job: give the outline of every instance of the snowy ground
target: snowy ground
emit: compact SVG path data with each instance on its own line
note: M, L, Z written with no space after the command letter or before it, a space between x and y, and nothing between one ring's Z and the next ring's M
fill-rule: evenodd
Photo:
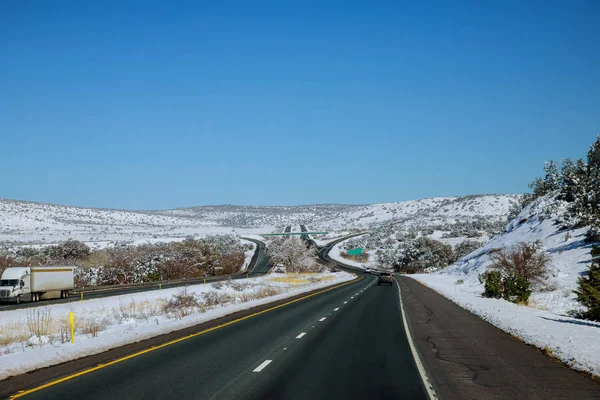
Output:
M187 310L192 314L183 316L179 313L164 314L163 307L167 300L183 290L176 288L89 300L82 302L42 306L32 309L7 311L0 313L0 381L12 376L101 352L120 346L192 326L235 312L354 279L354 275L345 272L302 275L298 278L281 274L274 274L257 278L186 287L187 292L197 295L202 309ZM30 326L40 320L44 313L49 314L48 334L37 336L33 334ZM76 324L75 344L69 343L68 312L74 313Z
M591 245L584 242L585 229L561 231L556 216L543 215L549 199L540 199L524 209L521 214L508 225L505 232L451 266L433 274L412 275L418 280L489 322L539 348L547 347L559 359L579 370L587 371L600 377L600 324L571 318L566 315L568 311L581 309L573 292L576 288L577 278L587 271L591 260L590 251ZM534 285L528 306L520 306L501 300L481 298L483 287L477 276L486 271L491 264L490 251L510 247L520 242L533 242L539 239L550 258L549 275L542 284ZM560 215L560 207L555 211Z
M245 252L244 254L245 258L244 263L240 268L240 271L244 271L247 268L251 261L255 253L257 245L253 242L246 240L245 241L242 237L241 241L243 245L247 244L252 246L252 249Z

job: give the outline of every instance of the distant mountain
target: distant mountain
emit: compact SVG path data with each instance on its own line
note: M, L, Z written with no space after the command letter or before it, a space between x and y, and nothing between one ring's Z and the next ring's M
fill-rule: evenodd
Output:
M88 242L162 240L195 235L234 233L240 234L261 233L281 230L285 225L301 223L332 231L343 231L376 227L383 223L402 226L440 224L477 219L496 220L505 219L512 204L518 201L520 195L471 195L473 196L437 198L367 205L340 205L336 204L293 206L237 206L233 205L203 206L160 211L135 211L88 208L12 200L0 199L0 242L35 243L51 243L72 238Z

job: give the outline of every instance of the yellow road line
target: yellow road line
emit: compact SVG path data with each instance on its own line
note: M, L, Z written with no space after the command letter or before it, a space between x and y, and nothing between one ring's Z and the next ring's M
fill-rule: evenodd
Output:
M179 338L157 346L153 346L147 349L138 352L112 361L105 364L99 364L98 366L84 370L50 382L28 390L22 390L12 396L8 399L17 399L41 390L73 379L93 372L122 362L139 356L192 338L242 321L297 302L338 288L355 282L364 278L362 276L357 280L352 280L323 290L270 308L242 317L208 329Z

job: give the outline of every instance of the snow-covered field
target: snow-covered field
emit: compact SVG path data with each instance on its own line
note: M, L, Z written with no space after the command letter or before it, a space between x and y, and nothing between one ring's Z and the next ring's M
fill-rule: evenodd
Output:
M576 288L577 278L588 269L591 258L590 253L591 245L584 242L585 229L560 231L556 216L544 215L547 199L542 198L528 206L507 227L505 233L496 237L477 250L447 268L432 274L412 275L418 280L489 322L535 346L550 349L554 356L576 369L600 376L600 324L571 318L566 315L568 311L581 309L573 292ZM549 277L540 285L535 285L528 306L519 306L503 300L481 298L483 287L477 276L486 271L492 262L489 253L495 249L508 248L520 242L533 242L539 239L550 258Z
M105 247L117 241L139 242L180 240L188 236L201 237L220 234L246 235L262 233L281 232L288 225L292 225L292 231L300 231L300 224L312 225L315 230L331 232L331 238L348 232L375 228L386 222L398 229L423 226L423 222L433 225L440 225L483 218L494 219L505 216L510 205L518 199L519 195L478 195L474 196L437 198L367 205L314 205L287 207L207 206L159 211L136 211L99 209L0 199L0 242L18 245L54 244L69 239L80 240L93 247Z
M192 326L239 311L317 289L352 280L355 276L345 272L302 275L298 277L274 274L263 277L202 285L189 286L184 290L197 297L200 308L177 308L169 314L164 309L165 304L174 294L181 293L183 289L176 288L131 294L64 304L56 304L28 309L0 312L0 380L26 372L105 351L120 346ZM47 333L39 336L32 333L31 325L40 320L45 312L50 318ZM74 313L76 329L75 344L69 343L69 311Z

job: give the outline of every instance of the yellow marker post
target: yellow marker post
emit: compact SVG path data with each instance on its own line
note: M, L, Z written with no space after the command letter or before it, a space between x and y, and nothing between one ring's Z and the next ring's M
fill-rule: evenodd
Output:
M247 272L246 277L248 280L249 275Z
M71 343L73 344L75 343L74 330L74 319L73 312L69 312L69 317L71 333Z
M296 290L296 283L295 279L293 283L294 285L294 290Z
M206 284L206 279L204 279L204 284Z
M81 292L80 297L80 301L83 302L84 300L84 292Z
M159 283L159 290L162 290L162 283Z

